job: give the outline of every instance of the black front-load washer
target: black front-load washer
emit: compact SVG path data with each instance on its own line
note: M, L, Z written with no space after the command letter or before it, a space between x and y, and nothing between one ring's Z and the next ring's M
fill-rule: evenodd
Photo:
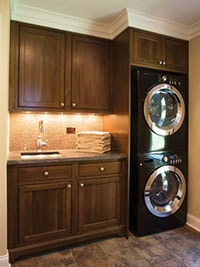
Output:
M186 153L177 154L169 152L136 154L131 156L130 185L130 209L129 213L130 223L130 229L135 235L140 236L156 233L166 230L176 228L184 225L186 221L187 205L187 157Z
M158 151L187 150L188 130L188 86L187 75L181 74L170 73L157 70L153 70L133 67L131 74L131 150L138 153L153 152Z

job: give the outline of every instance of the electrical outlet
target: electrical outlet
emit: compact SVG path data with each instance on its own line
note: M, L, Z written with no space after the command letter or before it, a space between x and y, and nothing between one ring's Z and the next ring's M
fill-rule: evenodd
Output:
M66 133L69 134L75 134L76 130L76 128L74 127L67 127L66 129Z

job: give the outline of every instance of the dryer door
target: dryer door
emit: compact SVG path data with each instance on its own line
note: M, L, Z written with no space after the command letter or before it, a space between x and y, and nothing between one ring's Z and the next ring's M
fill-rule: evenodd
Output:
M186 191L186 185L185 178L182 172L177 168L173 166L167 166L163 166L155 170L149 178L146 184L144 192L144 199L147 207L150 212L158 217L167 217L173 214L179 209L182 204L185 197Z
M164 136L170 135L176 132L181 126L183 122L185 114L185 106L183 98L179 91L175 87L171 85L163 83L153 87L148 93L145 99L143 108L144 114L145 119L148 125L156 134Z

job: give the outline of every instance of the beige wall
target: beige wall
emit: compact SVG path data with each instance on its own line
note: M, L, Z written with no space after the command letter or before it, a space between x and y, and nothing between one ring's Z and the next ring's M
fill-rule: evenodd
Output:
M6 247L7 249L6 234L6 201L6 160L8 148L8 109L7 105L8 101L8 83L9 49L9 0L1 0L0 3L0 256L5 255L7 252Z
M190 61L189 68L189 178L188 201L188 213L200 219L200 36L198 38L191 40L189 44L189 57Z

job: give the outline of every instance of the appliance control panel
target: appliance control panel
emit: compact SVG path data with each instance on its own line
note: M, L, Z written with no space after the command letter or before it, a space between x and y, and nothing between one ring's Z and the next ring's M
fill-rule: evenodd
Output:
M165 163L169 164L173 164L173 165L182 163L183 160L181 156L179 156L176 154L172 155L164 155L162 159Z
M159 75L158 77L158 81L160 82L167 83L171 85L177 86L181 86L181 80L180 80L176 77L168 75Z

